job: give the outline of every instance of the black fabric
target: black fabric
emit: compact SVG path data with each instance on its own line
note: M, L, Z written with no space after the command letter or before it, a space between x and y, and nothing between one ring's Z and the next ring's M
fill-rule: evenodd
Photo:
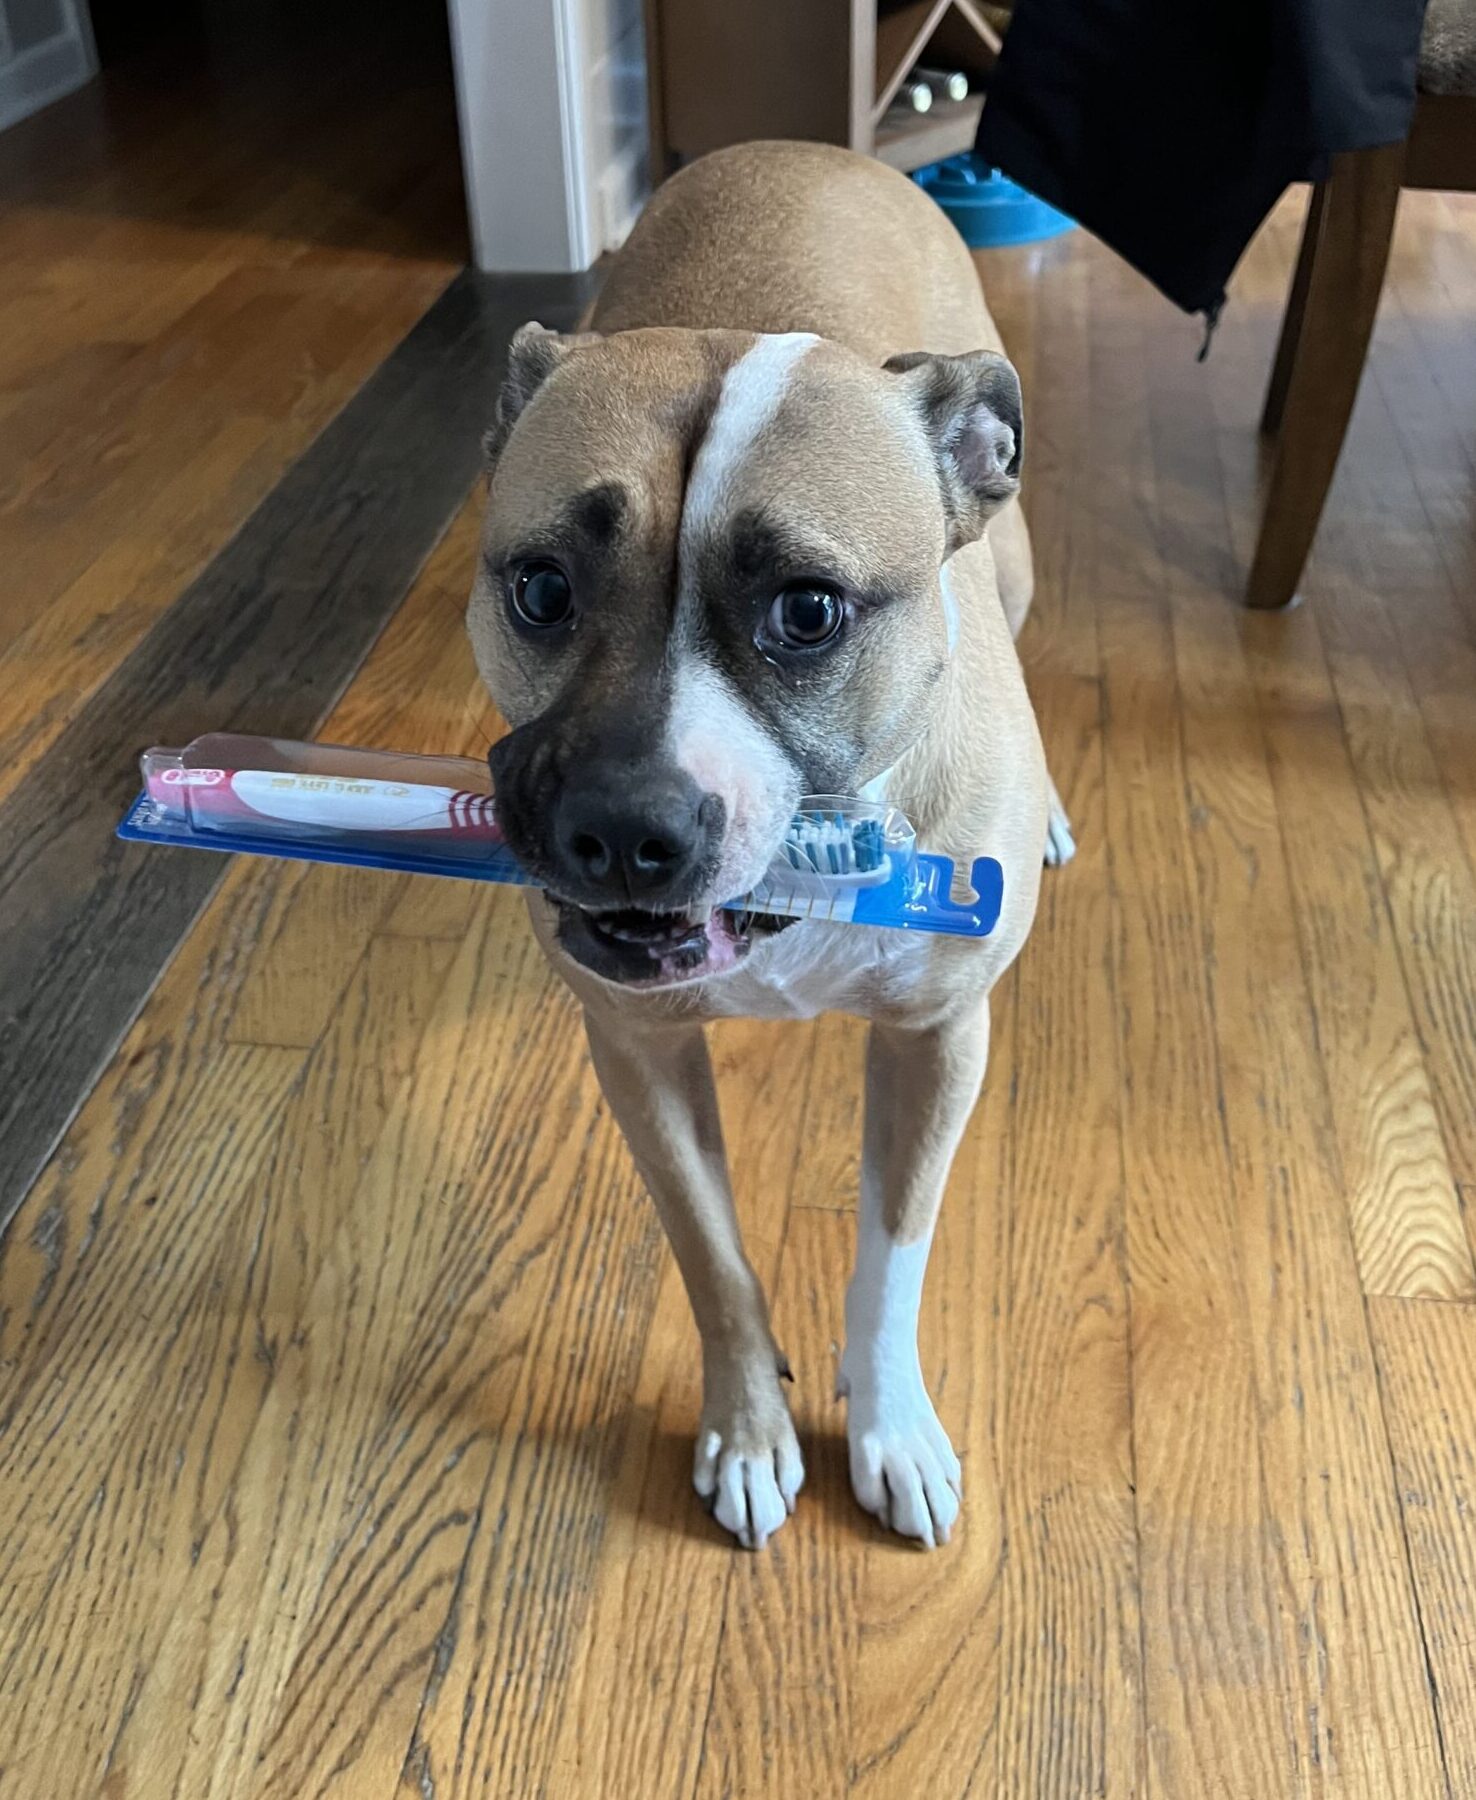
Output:
M1423 0L1018 0L984 110L977 147L990 163L1093 231L1187 311L1218 312L1228 278L1251 236L1288 183L1324 175L1329 154L1400 140L1410 128Z

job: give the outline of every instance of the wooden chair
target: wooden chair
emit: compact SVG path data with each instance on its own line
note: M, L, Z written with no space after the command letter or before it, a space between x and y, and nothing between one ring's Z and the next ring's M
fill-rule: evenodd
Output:
M1421 48L1418 95L1411 133L1405 142L1334 157L1328 178L1314 188L1265 402L1260 429L1274 444L1261 526L1247 589L1247 604L1268 610L1288 604L1295 596L1334 473L1357 393L1387 265L1401 188L1476 191L1476 0L1431 0Z

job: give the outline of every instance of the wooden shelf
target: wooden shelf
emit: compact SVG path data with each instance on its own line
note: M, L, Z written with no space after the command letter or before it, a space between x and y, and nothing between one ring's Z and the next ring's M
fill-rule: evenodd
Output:
M876 131L874 152L878 159L905 173L974 147L984 96L974 94L959 102L937 101L929 113L910 116L893 115L879 124Z
M675 166L721 146L756 138L800 138L844 145L907 171L971 147L983 103L977 93L961 103L937 100L925 115L888 108L917 62L964 72L977 89L986 84L1000 43L986 0L813 0L645 0L653 174L658 181Z
M1002 48L1003 40L996 28L972 0L952 0L953 6L974 34L984 45L991 56L997 57Z
M952 0L914 0L896 10L879 13L876 24L875 69L875 118L879 120L920 54Z

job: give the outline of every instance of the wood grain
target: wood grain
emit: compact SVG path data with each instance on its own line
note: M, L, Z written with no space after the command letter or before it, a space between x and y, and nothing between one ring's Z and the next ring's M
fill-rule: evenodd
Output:
M107 674L453 277L464 249L449 63L443 34L405 17L354 33L324 59L326 10L275 16L254 45L214 32L208 57L179 45L109 72L96 85L8 133L0 159L7 201L0 233L0 553L22 602L0 613L1 792L8 791Z
M1109 848L1103 824L1102 689L1093 679L1059 677L1037 681L1037 701L1054 777L1082 836L1071 883L1049 883L1040 913L1056 958L1079 971L1077 988L1069 997L1044 959L1028 952L1016 974L1018 1015L1011 1062L994 1074L1019 1077L1009 1141L1013 1159L1007 1209L1008 1254L996 1277L996 1307L1005 1348L1001 1426L1002 1530L1009 1551L1001 1575L1001 1687L994 1782L975 1777L979 1793L1087 1793L1130 1800L1147 1786L1130 1366L1131 1308L1125 1254L1115 987L1109 954L1112 908ZM1053 1647L1048 1658L1027 1649L1032 1627L1047 1634ZM1074 1095L1072 1129L1062 1130L1058 1095Z
M1241 1220L1240 1236L1250 1312L1268 1506L1287 1538L1280 1558L1311 1729L1300 1746L1310 1765L1342 1791L1439 1792L1444 1777L1434 1702L1420 1671L1421 1640L1395 1492L1384 1458L1385 1446L1349 1217L1336 1203L1345 1190L1283 852L1283 837L1254 700L1235 641L1245 626L1216 599L1202 600L1180 588L1172 609L1177 684L1184 708L1184 755L1208 969L1219 1042L1224 1117ZM1212 424L1201 393L1154 379L1155 461L1181 470L1193 457L1189 445L1210 446L1209 469L1217 469ZM1319 1473L1333 1465L1351 1472L1331 1505ZM1371 1717L1360 1700L1378 1682L1382 1707ZM1215 521L1206 510L1201 528L1212 540Z
M1476 1697L1472 1683L1472 1645L1476 1638L1476 1551L1469 1523L1476 1497L1476 1457L1469 1426L1476 1401L1476 1311L1468 1307L1420 1305L1383 1297L1370 1302L1369 1310L1416 1589L1418 1593L1431 1685L1439 1697L1451 1794L1469 1793L1476 1782Z
M1220 1072L1183 797L1182 722L1174 693L1167 620L1160 606L1120 604L1102 624L1106 716L1106 825L1114 874L1113 965L1123 1089L1122 1145L1127 1257L1133 1312L1132 1362L1135 1476L1150 1793L1167 1799L1231 1791L1232 1771L1258 1796L1302 1792L1294 1644L1283 1614L1261 1448L1249 1310L1221 1112Z
M104 1054L115 1043L177 940L221 877L213 859L118 844L110 835L136 784L130 756L147 743L187 743L200 729L248 729L288 737L310 736L466 496L478 466L480 433L494 405L499 359L511 332L536 300L562 299L567 315L581 285L571 277L546 282L462 275L270 494L231 543L161 618L0 809L0 897L10 926L0 944L0 1127L0 1213L14 1206Z
M629 1434L607 1503L613 1515L606 1548L595 1571L585 1636L569 1675L570 1705L548 1759L554 1782L588 1794L632 1784L655 1795L694 1794L701 1778L706 1733L735 1569L719 1528L704 1516L691 1491L692 1438L702 1402L700 1357L684 1293L669 1258L663 1256L664 1274L632 1395ZM735 1194L750 1260L772 1295L792 1199L802 1172L815 1026L783 1030L744 1022L713 1033L726 1140L733 1149ZM775 1330L786 1349L797 1333L776 1311ZM649 1706L633 1708L624 1703L628 1684L649 1696ZM781 1096L803 1093L807 1105L790 1113Z
M1470 639L1464 543L1448 545L1473 427L1436 389L1468 392L1454 300L1476 276L1476 218L1415 195L1411 250L1394 249L1391 383L1356 415L1299 615L1249 618L1236 595L1254 523L1254 413L1296 236L1287 209L1254 248L1205 374L1193 334L1083 234L985 261L1031 408L1040 593L1024 644L1048 753L1082 839L1077 863L1047 879L1035 936L994 997L991 1073L952 1176L923 1307L922 1360L966 1466L966 1512L952 1543L930 1557L891 1540L851 1501L834 1371L857 1185L861 1033L854 1021L719 1027L712 1039L740 1212L788 1356L809 1476L796 1514L761 1558L732 1552L689 1489L701 1364L680 1283L587 1067L575 1010L532 948L516 896L495 889L240 861L225 871L0 1244L0 1791L135 1800L384 1795L1005 1795L1040 1800L1458 1800L1476 1783L1470 1532L1474 1289L1460 1196L1471 989L1458 950L1469 852L1468 722L1440 649ZM475 540L476 500L462 507L322 730L328 738L480 753L493 729L459 621Z
M1239 635L1257 700L1316 1028L1333 1102L1333 1119L1364 1292L1471 1299L1476 1273L1462 1221L1433 1086L1404 978L1399 942L1320 633L1338 628L1310 607L1277 620L1245 620ZM1248 388L1261 348L1242 316L1228 318L1210 378L1227 525L1240 558L1247 556L1255 503ZM1248 292L1274 305L1281 259L1262 243L1248 260L1242 278ZM1359 432L1353 433L1346 475L1358 480ZM1206 536L1224 530L1214 510L1203 515ZM1344 585L1331 603L1340 610L1346 603ZM1332 510L1329 530L1341 530L1337 509Z

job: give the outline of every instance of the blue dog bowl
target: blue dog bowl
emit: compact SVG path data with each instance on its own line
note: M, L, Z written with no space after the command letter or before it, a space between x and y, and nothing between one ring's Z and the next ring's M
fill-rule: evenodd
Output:
M971 248L1015 245L1052 238L1074 228L1074 221L990 167L975 151L960 153L915 171L913 178L942 208Z

